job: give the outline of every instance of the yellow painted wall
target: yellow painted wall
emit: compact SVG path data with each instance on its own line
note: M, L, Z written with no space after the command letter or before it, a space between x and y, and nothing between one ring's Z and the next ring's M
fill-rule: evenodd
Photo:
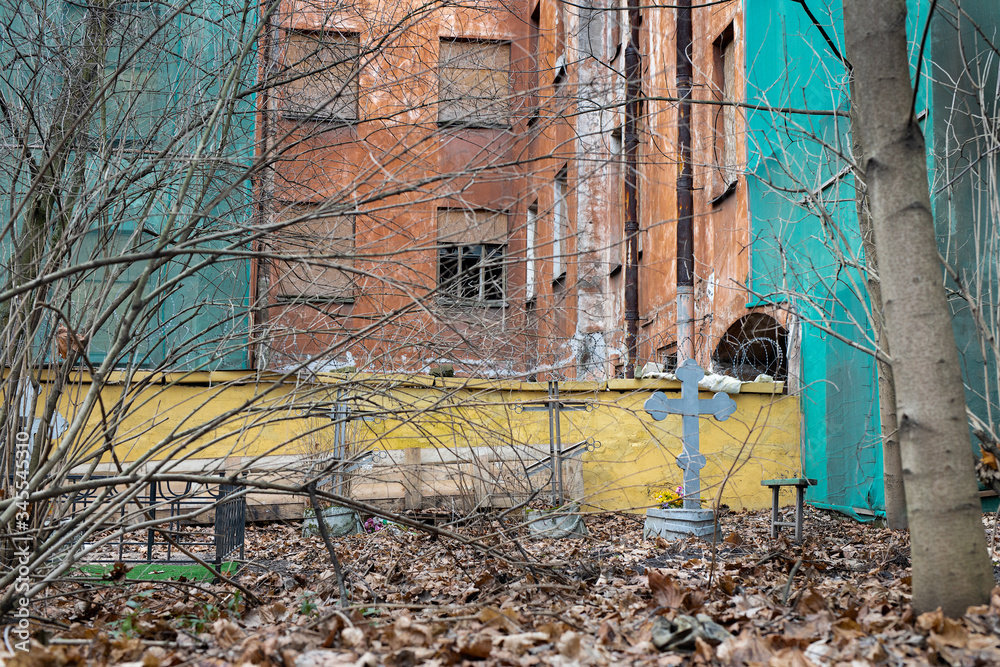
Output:
M171 376L126 395L135 397L115 441L116 456L123 462L137 461L145 455L162 461L167 455L188 457L185 467L211 468L208 461L239 457L245 466L255 457L265 457L255 464L264 467L275 456L299 457L329 447L333 437L328 418L304 416L326 410L340 389L353 397L355 408L370 411L372 420L351 422L350 437L355 446L394 449L437 447L456 448L548 443L548 412L521 410L516 406L545 406L547 384L449 378L370 376L348 378L328 376L311 383L255 381L237 374ZM594 437L602 446L583 455L585 503L608 509L637 509L651 506L656 493L679 486L682 476L674 461L680 450L680 417L654 422L641 408L655 389L679 396L679 383L656 380L615 380L608 382L565 382L560 385L562 401L586 402L592 409L562 412L562 441L567 444ZM774 392L781 384L747 384L735 398L738 411L725 422L702 419L701 449L709 462L703 473L703 498L714 500L721 490L721 502L733 508L764 508L771 499L759 480L800 474L798 398ZM90 384L86 378L79 378L60 402L61 413L69 420ZM106 413L117 409L126 386L112 382L104 388L102 397ZM88 419L89 448L102 440L101 410L95 410ZM205 431L173 442L171 434L206 426L213 418L222 420ZM107 453L101 461L111 463Z
M587 401L593 409L562 412L562 442L569 444L592 436L602 447L583 455L586 502L609 510L648 507L659 492L679 486L683 475L674 460L680 452L681 417L655 422L641 407L656 389L679 397L679 382L618 380L607 382L561 382L561 400ZM408 386L395 388L383 404L388 408L396 402L413 410L402 419L389 419L369 427L382 446L388 449L435 446L452 447L548 443L548 413L514 410L516 404L544 405L547 397L546 383L479 383L478 388L467 388L463 379L437 380L437 386ZM724 423L710 418L702 419L701 450L709 461L703 473L703 498L714 500L721 489L721 502L735 509L769 507L770 492L759 485L762 479L798 475L801 468L799 450L799 411L797 397L774 393L774 384L748 385L736 396L737 412ZM703 391L702 399L712 395Z

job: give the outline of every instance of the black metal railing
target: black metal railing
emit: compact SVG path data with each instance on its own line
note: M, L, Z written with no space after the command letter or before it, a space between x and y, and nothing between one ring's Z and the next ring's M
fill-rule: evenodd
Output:
M215 564L220 564L231 557L234 552L238 551L240 560L244 560L245 550L246 496L241 491L241 487L229 484L220 484L218 502L215 509Z
M118 537L86 559L88 562L183 563L197 562L189 553L194 553L203 561L220 565L238 552L239 559L244 558L246 509L246 496L241 486L222 482L211 484L160 480L144 483L137 494L133 485L104 486L77 491L60 498L69 504L69 518L75 517L98 502L119 504L113 518L105 516L100 521L110 529L120 531ZM68 475L65 480L67 484L112 478L103 476ZM155 526L130 530L127 525L145 523L158 520ZM206 522L205 515L214 510L214 523ZM128 492L129 499L121 498Z

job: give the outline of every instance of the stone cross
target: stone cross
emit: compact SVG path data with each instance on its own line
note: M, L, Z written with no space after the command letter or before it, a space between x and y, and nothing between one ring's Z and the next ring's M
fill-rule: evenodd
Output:
M717 421L725 421L736 411L736 402L725 392L718 392L710 399L698 399L698 383L705 375L703 369L692 359L685 359L675 372L682 385L680 398L669 398L662 392L655 392L644 404L644 409L657 421L663 420L670 414L678 414L682 416L682 452L677 461L678 466L684 470L684 509L700 509L700 470L705 467L706 457L699 452L699 414L712 414Z

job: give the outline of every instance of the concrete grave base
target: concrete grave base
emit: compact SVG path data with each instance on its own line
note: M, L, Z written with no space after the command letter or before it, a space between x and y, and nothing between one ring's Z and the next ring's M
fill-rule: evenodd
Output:
M695 536L710 542L715 531L717 539L721 540L721 533L717 532L713 511L701 509L681 509L677 508L661 509L654 509L647 510L647 516L644 524L643 535L645 539L658 536L669 540L680 539Z
M562 514L554 515L531 510L527 511L527 527L532 538L539 538L558 539L583 537L589 534L581 514Z
M360 519L356 511L345 507L333 506L321 510L320 513L330 537L339 537L362 532L362 527ZM306 510L306 515L303 521L303 536L320 535L317 520L310 509Z

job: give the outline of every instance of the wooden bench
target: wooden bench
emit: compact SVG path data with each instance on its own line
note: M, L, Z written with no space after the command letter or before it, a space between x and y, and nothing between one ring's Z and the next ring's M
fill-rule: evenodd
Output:
M801 543L803 523L803 506L805 490L808 486L816 485L818 480L806 478L790 478L786 479L779 479L763 480L760 485L770 487L772 491L771 538L776 538L780 527L795 527L795 541ZM779 494L781 488L792 486L796 487L795 518L794 522L779 522Z

